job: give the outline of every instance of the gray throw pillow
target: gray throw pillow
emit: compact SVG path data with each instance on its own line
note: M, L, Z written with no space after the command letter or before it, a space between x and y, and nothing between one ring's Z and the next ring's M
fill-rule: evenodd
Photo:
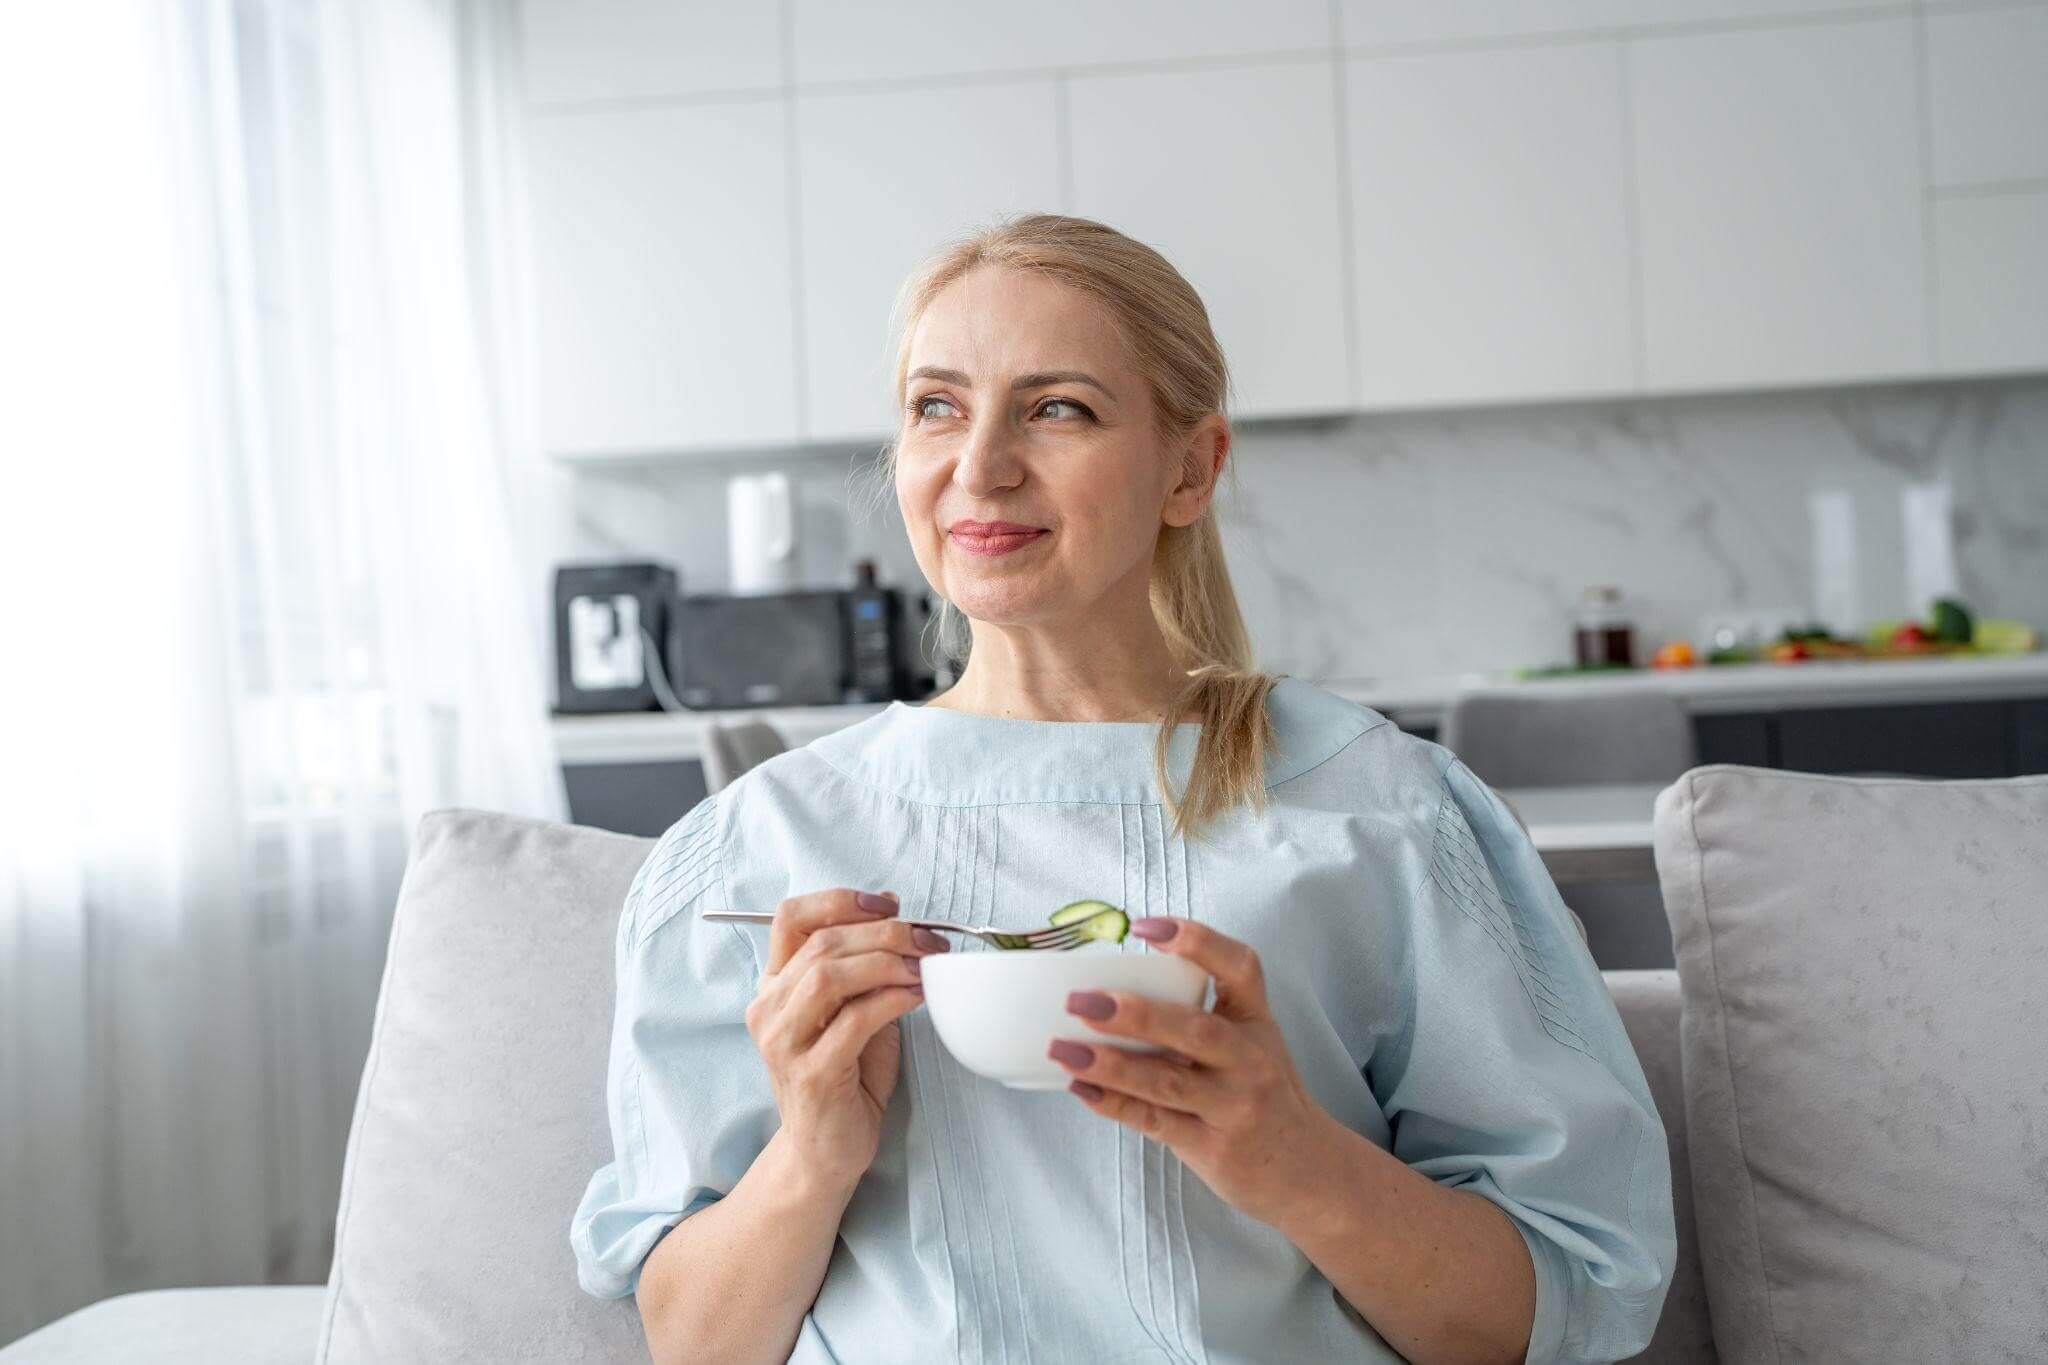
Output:
M604 1093L613 994L615 926L632 878L656 841L497 814L443 809L421 819L399 898L373 1033L347 1150L318 1362L647 1360L647 1347L633 1300L601 1301L580 1291L568 1238L569 1219L592 1172L612 1157Z
M1715 1347L1725 1361L2048 1361L2048 777L1957 782L1836 778L1730 766L1698 767L1661 794L1655 810L1655 852L1684 996L1681 1034L1691 1177Z

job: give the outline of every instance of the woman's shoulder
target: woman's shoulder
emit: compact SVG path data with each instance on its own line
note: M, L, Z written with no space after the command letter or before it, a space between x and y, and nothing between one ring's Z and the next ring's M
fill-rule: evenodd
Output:
M1446 795L1449 770L1457 759L1441 745L1405 731L1380 711L1316 683L1284 674L1269 694L1268 709L1275 731L1274 749L1268 765L1268 786L1338 784L1365 789L1382 797L1423 798L1432 804Z

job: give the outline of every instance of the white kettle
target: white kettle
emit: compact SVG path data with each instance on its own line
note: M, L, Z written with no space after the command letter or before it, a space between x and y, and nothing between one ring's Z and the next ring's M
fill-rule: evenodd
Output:
M796 587L799 539L794 494L787 473L779 472L733 476L727 486L731 592L737 594L787 591Z

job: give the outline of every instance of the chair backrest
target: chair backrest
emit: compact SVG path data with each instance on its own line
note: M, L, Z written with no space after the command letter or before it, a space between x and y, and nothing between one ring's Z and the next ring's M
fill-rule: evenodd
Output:
M1453 699L1445 714L1439 738L1484 781L1495 788L1673 781L1697 762L1697 747L1689 715L1679 700L1661 693L1543 683L1535 688L1466 691Z
M715 794L754 766L785 751L788 746L779 731L759 718L735 721L712 720L705 725L701 756L707 794Z

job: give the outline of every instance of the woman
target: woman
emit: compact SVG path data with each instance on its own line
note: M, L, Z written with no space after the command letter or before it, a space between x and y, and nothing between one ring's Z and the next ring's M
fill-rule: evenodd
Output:
M905 285L896 376L904 423L885 461L922 573L972 630L964 673L941 697L886 711L756 768L678 821L640 870L622 915L609 1098L616 1157L591 1179L571 1231L584 1289L637 1300L656 1359L739 1361L1579 1361L1634 1355L1651 1337L1676 1254L1664 1133L1619 1018L1537 855L1502 803L1450 754L1316 685L1255 670L1210 506L1230 446L1225 362L1196 293L1158 253L1098 223L1033 214L954 244ZM900 915L1029 928L1080 897L1111 899L1135 918L1128 950L1179 953L1215 977L1214 1012L1169 1009L1113 992L1068 1002L1100 1045L1055 1047L1072 1093L1009 1091L961 1069L919 1009L918 961L930 952L988 950L905 927ZM699 908L774 907L772 928L701 921ZM1147 1060L1114 1045L1135 1037L1170 1049Z

